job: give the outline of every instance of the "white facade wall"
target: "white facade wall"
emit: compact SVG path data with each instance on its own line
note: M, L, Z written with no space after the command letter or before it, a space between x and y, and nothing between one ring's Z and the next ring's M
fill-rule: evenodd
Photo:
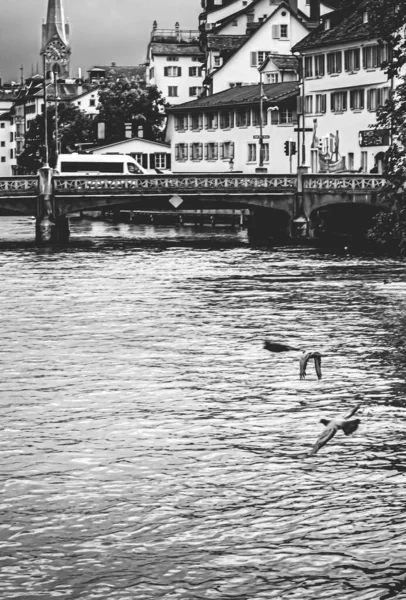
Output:
M93 117L97 115L99 111L98 109L99 99L99 93L97 89L88 92L72 100L71 104L77 107L88 115ZM77 92L80 94L80 91Z
M243 85L257 84L259 81L258 62L258 54L256 62L252 60L252 52L269 52L283 54L291 54L291 48L307 35L308 31L288 10L279 10L259 29L256 32L224 66L216 72L212 74L212 93L216 93L222 91L231 87L237 83ZM274 26L280 27L281 26L287 26L288 35L287 38L274 38L275 30Z
M134 157L144 168L151 169L171 170L171 150L170 145L155 142L141 138L132 138L126 140L105 146L98 147L90 150L91 154L100 154L117 153L128 154Z
M190 75L190 69L201 70L202 64L195 56L176 55L176 47L170 57L176 56L176 60L168 60L168 56L160 55L154 55L150 58L149 73L149 84L156 85L163 94L169 104L176 105L184 103L197 98L200 94L203 83L203 75ZM181 76L164 75L166 67L173 68L179 67L181 70ZM196 88L198 93L194 94L190 88ZM177 95L170 95L176 92Z
M218 21L222 20L235 13L241 10L247 6L251 4L252 0L236 0L236 1L222 8L220 8L207 14L207 23L206 28L211 29Z
M313 76L305 78L305 96L312 99L306 117L306 127L313 127L316 121L318 138L335 135L339 138L339 154L346 159L346 166L348 170L368 172L375 166L375 155L387 150L388 145L370 146L364 147L360 145L360 132L371 130L370 126L376 123L376 104L369 105L368 98L372 93L377 101L379 93L382 98L386 98L390 88L390 83L383 70L378 67L363 68L363 48L377 45L373 40L364 43L344 44L329 47L323 50L306 51L305 56L313 58L313 66L316 55L325 55L336 52L341 53L342 68L340 73L327 74L327 59L325 59L325 76L315 76L313 67ZM307 163L313 172L321 169L317 156L311 148L313 135L309 132L306 136ZM346 70L344 52L346 50L360 50L360 69ZM340 98L333 110L331 95L337 92L344 95L346 99L344 107L340 105ZM317 111L316 100L316 95L324 95L326 99L325 112ZM384 88L383 92L376 93L374 90Z
M206 126L206 115L208 111L195 111L187 113L187 129L181 131L177 127L177 117L172 113L168 116L167 135L167 140L171 140L172 154L172 172L215 173L227 172L231 170L229 157L221 158L221 144L232 143L234 152L232 169L236 172L248 173L255 173L255 169L259 166L259 142L258 138L260 131L260 125L252 125L254 108L247 108L250 112L250 125L238 127L235 110L223 108L215 111L217 115L217 127L208 130ZM269 135L269 139L265 139L264 143L269 145L269 158L264 164L270 174L290 174L290 159L284 152L284 143L289 140L297 141L297 134L294 130L297 126L296 122L288 124L275 125L271 123L271 111L267 110L267 117L264 110L264 120L268 121L263 127L263 135ZM227 129L221 128L221 113L229 110L233 113L232 122L233 126ZM206 144L217 144L217 159L210 159L207 155ZM202 144L202 150L201 157L197 160L193 160L191 144ZM187 145L187 160L179 159L179 144ZM192 115L197 119L199 114L202 127L193 130ZM297 166L297 156L292 156L292 168L295 173ZM252 154L252 149L249 145L255 145L254 158Z
M13 173L13 167L16 166L15 135L15 127L14 120L7 117L2 118L0 114L0 177L10 177Z

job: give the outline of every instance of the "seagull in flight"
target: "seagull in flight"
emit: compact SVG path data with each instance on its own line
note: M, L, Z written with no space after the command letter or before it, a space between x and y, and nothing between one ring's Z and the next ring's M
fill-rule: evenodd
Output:
M306 378L306 371L307 365L310 359L314 359L315 368L317 376L319 380L322 378L321 367L321 361L322 355L320 352L308 351L303 351L298 348L283 344L279 343L275 343L265 339L264 346L265 349L271 352L277 353L294 351L301 352L300 361L300 378L301 380Z
M352 419L351 417L357 412L361 405L359 402L347 415L341 418L335 418L331 420L325 419L321 419L320 421L325 427L325 428L310 451L309 456L315 455L329 440L333 438L336 433L341 430L348 436L357 430L361 420L357 418Z

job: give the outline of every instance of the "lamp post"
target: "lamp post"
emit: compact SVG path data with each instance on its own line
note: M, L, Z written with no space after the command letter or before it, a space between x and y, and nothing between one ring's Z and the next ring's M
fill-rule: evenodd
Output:
M306 162L305 130L305 57L299 52L295 52L294 55L298 58L299 68L300 94L300 98L299 107L301 107L301 123L299 123L299 116L300 112L298 109L298 126L297 147L298 145L297 162L298 166L305 166Z
M260 128L259 147L260 145L259 167L263 169L264 157L263 133L263 74L261 69L260 71Z
M43 84L44 106L44 157L43 166L48 167L49 160L48 137L47 109L47 95L46 72L46 56L44 51L43 56Z

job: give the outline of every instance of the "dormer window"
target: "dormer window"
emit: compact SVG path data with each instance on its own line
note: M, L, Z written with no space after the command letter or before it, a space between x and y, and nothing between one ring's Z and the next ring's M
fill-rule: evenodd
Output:
M369 19L367 10L366 12L365 10L363 13L363 22L364 24L368 23Z
M331 26L331 20L328 18L324 20L324 30L330 30Z

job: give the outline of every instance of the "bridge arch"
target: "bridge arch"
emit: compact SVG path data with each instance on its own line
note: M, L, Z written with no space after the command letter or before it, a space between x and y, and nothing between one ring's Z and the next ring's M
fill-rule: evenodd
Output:
M368 230L373 226L373 218L380 212L388 210L384 206L365 202L340 202L336 201L329 203L322 203L311 211L308 217L309 223L309 233L310 237L322 239L347 238L360 239L364 239Z

